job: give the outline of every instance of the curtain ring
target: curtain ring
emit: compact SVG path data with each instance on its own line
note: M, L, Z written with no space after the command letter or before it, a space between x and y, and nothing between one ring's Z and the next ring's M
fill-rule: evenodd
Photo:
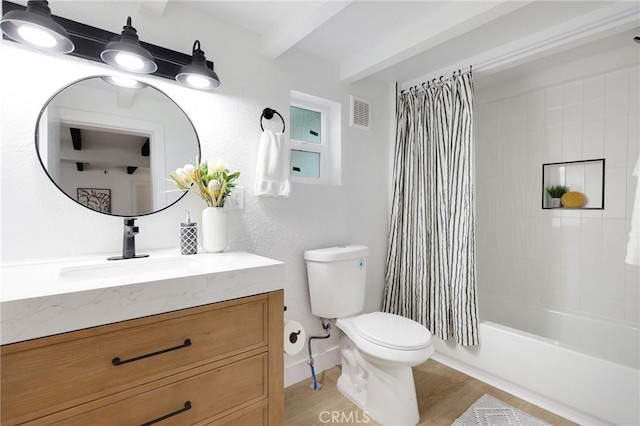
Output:
M260 126L262 131L264 131L263 122L262 124L262 119L265 118L269 120L273 118L274 114L278 115L282 121L283 125L282 133L284 133L286 126L285 122L281 114L274 109L268 108L268 107L263 110L260 120Z

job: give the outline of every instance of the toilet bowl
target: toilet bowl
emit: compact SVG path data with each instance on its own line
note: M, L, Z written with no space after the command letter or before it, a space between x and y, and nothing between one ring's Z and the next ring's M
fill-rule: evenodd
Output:
M434 352L429 331L424 327L416 322L400 316L378 312L347 318L341 318L336 321L336 325L343 333L340 338L340 346L342 361L342 372L337 385L339 390L373 419L384 425L415 425L420 421L413 375L411 367L425 362Z
M420 421L412 367L426 361L434 352L430 331L415 321L393 314L377 312L363 314L368 252L367 246L345 246L305 251L312 313L322 318L335 319L337 328L341 331L340 344L342 363L342 373L337 382L338 390L358 406L371 418L381 424L397 426L415 425Z

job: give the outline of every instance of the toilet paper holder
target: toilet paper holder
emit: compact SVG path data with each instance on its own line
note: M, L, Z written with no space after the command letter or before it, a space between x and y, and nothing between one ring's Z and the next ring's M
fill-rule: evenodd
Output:
M299 331L290 333L289 338L290 343L294 344L297 342L299 334L300 335L302 331L303 330L297 330ZM287 311L287 307L285 304L283 307L283 311Z
M290 333L289 338L290 343L294 344L297 342L298 338L298 337L301 333L301 330L298 330L300 331Z

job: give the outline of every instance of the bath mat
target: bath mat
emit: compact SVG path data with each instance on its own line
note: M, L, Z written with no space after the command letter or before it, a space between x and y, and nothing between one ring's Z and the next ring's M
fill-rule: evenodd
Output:
M463 415L456 419L452 426L550 426L550 425L535 417L521 411L501 401L486 394L485 394L468 408Z

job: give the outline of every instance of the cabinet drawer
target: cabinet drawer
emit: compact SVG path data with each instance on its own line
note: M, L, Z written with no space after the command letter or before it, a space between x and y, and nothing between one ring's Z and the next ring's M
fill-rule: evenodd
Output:
M47 344L21 343L2 347L2 425L9 425L33 419L179 372L267 344L267 298L254 297L242 302L222 303L187 311L176 312L42 339ZM122 363L116 366L112 361L118 357ZM191 345L184 345L188 338Z
M266 398L267 394L266 380L267 362L267 354L261 354L152 390L102 407L65 420L58 423L67 426L131 425L135 426L144 425L167 416L161 423L164 426L174 425L178 426L191 425L221 414L237 406ZM253 419L256 413L245 413Z
M254 404L244 409L240 410L213 422L206 422L197 426L207 425L208 426L264 426L268 424L268 401L264 400Z

